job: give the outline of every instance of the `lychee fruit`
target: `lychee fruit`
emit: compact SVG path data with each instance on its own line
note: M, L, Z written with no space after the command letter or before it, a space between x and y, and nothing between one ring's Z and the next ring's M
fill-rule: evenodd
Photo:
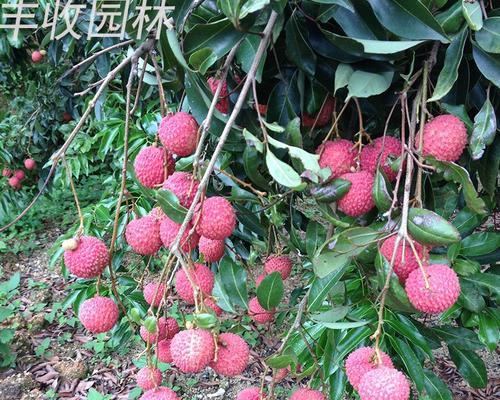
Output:
M87 279L96 277L100 275L109 262L109 254L106 245L98 238L91 236L81 236L78 241L78 246L73 250L66 250L64 253L64 262L70 272L78 277Z
M136 253L143 255L152 255L156 254L163 244L160 238L160 225L158 221L149 216L143 216L145 217L138 218L131 221L127 224L125 233L126 241Z
M169 218L165 217L162 221L160 225L160 237L162 242L165 247L170 248L174 241L182 225L173 221ZM180 247L184 253L188 253L195 249L198 244L199 239L199 235L194 231L189 237L192 226L190 222L182 235L180 242Z
M137 372L136 377L137 386L146 391L154 388L161 384L162 380L162 373L158 368L144 367Z
M398 277L400 281L404 283L411 272L419 267L417 260L413 251L409 244L404 239L399 242L398 249L396 252L395 257L393 270ZM387 261L390 262L392 257L397 236L393 235L385 240L381 246L380 251ZM421 261L426 257L427 253L425 249L420 243L413 241L415 249Z
M160 362L164 363L168 363L170 364L173 362L170 349L171 341L171 339L165 339L158 342L156 352L157 358Z
M168 115L162 119L158 131L161 142L169 151L181 157L189 156L196 151L198 131L199 126L196 120L189 114L185 112L176 112L178 113Z
M286 378L289 373L289 368L282 368L277 370L274 376L274 380L276 383L280 383L281 382Z
M134 172L139 182L144 186L150 188L155 188L162 184L168 176L174 172L175 162L171 154L163 148L153 146L149 146L141 149L137 155L134 162Z
M223 82L216 107L221 113L226 114L229 112L229 94L227 84L227 82ZM220 80L213 77L210 77L207 81L208 84L212 93L214 95L216 91L219 84Z
M72 121L73 119L73 117L69 112L65 111L62 115L62 120L67 123L68 122Z
M8 181L9 187L10 185L13 189L17 189L16 190L21 188L21 183L19 179L17 177L13 176L9 178Z
M20 181L24 180L25 178L25 172L23 170L17 169L19 170L14 171L14 177L15 177Z
M274 310L267 310L262 307L258 301L257 297L255 297L250 300L248 304L248 308L249 316L258 324L264 324L273 320L275 312Z
M8 169L9 168L4 168L2 171L2 176L5 177L10 177L12 174L13 173L12 170Z
M35 160L29 158L25 160L24 161L24 165L27 170L34 170L36 168L36 164Z
M369 144L363 147L360 157L360 163L361 169L375 174L377 169L377 165L380 165L385 174L390 181L396 180L397 175L397 171L394 171L391 167L389 157L396 159L401 155L402 142L395 137L387 136L385 138L381 137L375 139Z
M267 110L268 106L265 104L257 104L257 111L258 111L260 115L265 116L267 114Z
M200 252L203 256L205 262L216 262L220 260L223 256L225 251L225 244L224 240L213 240L202 236L199 241L198 248Z
M210 363L209 366L217 373L224 376L233 377L241 374L246 368L249 362L250 350L248 344L238 335L231 333L221 333L218 338L218 343L217 360Z
M261 391L259 387L249 387L239 392L237 396L236 400L265 400L265 398Z
M464 123L457 117L453 115L440 115L425 124L423 134L423 154L433 156L438 160L454 162L459 159L467 143L468 138L467 134L467 130ZM417 148L420 141L420 135L418 134L415 139L415 147Z
M160 223L162 220L166 218L166 215L161 208L162 207L154 207L149 213L148 215L153 218L158 222Z
M160 317L157 322L156 331L155 333L150 332L143 326L141 326L140 331L140 335L144 341L151 344L161 340L170 339L179 332L179 326L177 322L174 318L170 317L166 318L164 317Z
M215 301L212 298L208 297L204 299L204 305L208 308L209 308L218 316L222 315L223 311L223 309L219 307Z
M290 275L292 270L292 261L288 256L284 255L282 256L271 256L265 261L264 268L266 274L270 274L274 272L279 272L283 280L287 279Z
M198 219L194 218L197 222L196 229L200 236L215 240L223 240L231 235L235 228L236 224L236 217L235 212L230 202L223 197L217 196L206 199L203 203Z
M80 322L88 330L93 333L102 333L111 330L118 320L119 312L117 305L113 300L107 297L97 296L86 300L80 305L78 314Z
M159 388L152 389L146 392L141 396L139 400L180 400L176 393L172 390L170 388L164 387L157 387Z
M418 268L411 272L406 280L405 287L406 292L410 301L415 308L420 311L431 314L438 314L448 309L455 303L459 296L461 290L459 280L455 271L446 265L440 264L432 264L425 267L425 271L430 288L426 288L422 271Z
M365 373L381 366L390 368L394 368L392 361L388 355L384 352L380 351L382 362L382 364L378 364L375 349L368 347L361 347L350 354L347 358L345 364L346 370L346 374L350 384L352 385L354 389L358 390L361 379Z
M201 292L207 295L211 294L214 284L214 274L208 267L202 264L195 263L193 268L190 272L191 278ZM178 294L187 304L195 304L194 295L194 291L184 269L180 269L175 276L175 288Z
M303 114L302 119L302 125L305 127L312 127L316 121L315 127L318 128L322 127L328 124L331 120L335 105L335 101L333 97L329 96L322 106L322 108L318 116L311 116L306 113Z
M155 307L159 306L164 296L166 288L166 285L162 283L157 283L151 282L144 286L143 293L145 299L147 303Z
M361 400L408 400L410 395L410 388L409 383L405 376L398 370L381 366L366 373L362 378L360 383L358 392L360 396Z
M338 200L338 209L347 215L354 217L360 216L371 210L374 206L374 202L372 196L372 190L374 182L374 175L366 171L358 171L360 172L348 173L341 175L340 178L351 182L351 186L347 194Z
M176 195L181 205L187 208L191 206L196 192L198 188L199 184L198 180L194 179L193 175L187 172L177 171L170 175L163 185L163 189L169 190Z
M320 391L306 388L301 388L294 392L290 398L290 400L325 400L324 396Z
M38 50L36 50L32 52L31 57L33 63L39 63L43 60L44 56L42 52Z
M317 148L316 153L320 155L319 164L321 168L329 168L331 172L330 178L336 178L345 173L349 172L351 168L356 166L356 152L354 148L354 144L350 141L345 139L337 139L330 141L326 141Z
M215 351L215 344L214 339L210 331L201 329L189 329L180 332L173 337L170 348L174 364L184 373L196 373L200 372L214 359Z

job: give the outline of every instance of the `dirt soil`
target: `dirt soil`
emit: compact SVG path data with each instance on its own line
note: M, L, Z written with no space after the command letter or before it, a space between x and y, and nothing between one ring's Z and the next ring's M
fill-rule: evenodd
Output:
M129 399L129 393L135 386L134 376L137 370L132 361L140 356L142 350L138 346L125 356L115 355L105 358L99 358L91 351L84 348L84 344L94 339L77 324L73 327L67 324L59 324L56 317L51 324L47 320L55 303L62 303L67 295L67 284L57 270L49 270L47 250L61 233L57 228L45 231L38 248L29 255L0 255L0 261L6 277L18 270L21 274L20 300L21 308L16 321L18 325L14 345L17 356L16 367L0 373L0 400L55 399L86 399L88 391L92 388L105 395L102 399ZM173 370L168 371L167 380L179 388L183 400L235 399L237 393L243 388L259 384L257 378L264 372L256 354L271 353L279 344L277 335L252 350L253 356L251 362L244 375L233 379L221 378L209 370L197 375L178 374ZM436 353L436 363L433 370L448 384L454 394L454 399L472 399L491 400L500 398L500 353L480 352L488 367L489 384L485 390L476 390L469 387L460 376L444 350ZM279 399L284 399L295 384L290 378L286 378L277 389ZM59 318L70 320L75 317L70 307L63 314L60 310Z

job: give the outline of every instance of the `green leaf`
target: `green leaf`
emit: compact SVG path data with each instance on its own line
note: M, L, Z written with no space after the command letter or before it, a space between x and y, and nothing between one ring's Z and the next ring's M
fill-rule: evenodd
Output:
M334 93L336 93L338 89L342 88L348 85L349 81L350 78L354 71L354 70L351 65L342 63L338 65L336 70L335 75Z
M19 287L20 282L20 278L21 276L19 272L14 272L16 273L12 274L8 281L4 282L0 284L0 293L7 294L12 291L13 291Z
M390 183L385 176L380 167L377 169L372 190L372 196L375 204L379 211L384 212L388 211L390 209L392 202L392 195L391 197L392 188Z
M478 113L474 118L474 127L471 135L469 139L469 149L472 159L476 160L481 158L483 156L485 148L492 143L495 138L497 123L494 109L489 99L486 100Z
M199 314L195 314L194 317L194 321L197 327L201 328L202 329L212 329L217 326L219 321L218 320L217 316L214 315L209 313L203 313Z
M257 297L260 305L267 310L271 310L275 308L280 302L283 296L284 292L284 287L283 283L282 278L279 272L273 272L264 278L257 288Z
M474 283L464 279L460 279L460 283L461 289L460 295L458 299L458 303L464 308L472 312L477 313L481 312L486 306L485 301L483 297Z
M457 213L452 223L458 230L462 236L466 236L472 232L473 232L475 228L481 225L485 217L485 216L476 213L471 210L467 207L465 207Z
M365 98L385 92L391 84L394 73L393 71L388 71L376 73L360 70L356 70L350 77L348 85L348 89L349 93L347 98L353 97L360 98Z
M482 28L476 33L475 38L478 44L481 48L487 52L491 53L500 54L500 17L492 17L485 20Z
M173 54L182 67L186 70L190 70L190 69L185 59L179 44L176 31L173 29L168 29L167 32L167 39Z
M313 2L323 4L327 4L336 5L347 9L351 11L352 12L354 12L354 8L350 1L348 0L312 0Z
M479 177L483 186L487 193L493 196L496 191L497 187L497 181L498 171L500 167L500 135L496 135L496 137L492 145L487 148L485 156L483 156L479 167Z
M411 236L419 242L419 243L433 245L448 245L460 241L460 235L457 229L450 223L432 211L420 208L410 208L408 214L408 230Z
M462 25L464 21L461 4L461 1L457 1L453 4L445 11L436 15L436 19L440 24L445 32L450 33L454 33L458 31Z
M463 239L461 243L461 248L460 253L465 256L469 257L485 255L494 251L500 247L500 233L496 232L479 232L470 235Z
M269 367L277 369L285 368L292 364L295 360L293 356L291 355L285 354L283 355L274 355L266 359L265 362Z
M337 178L324 185L320 186L315 186L310 189L310 193L313 198L320 203L331 203L336 201L343 197L349 190L351 186L351 182L347 180Z
M483 25L483 18L481 8L479 1L475 0L462 0L462 10L464 17L468 24L471 29L477 31L481 29Z
M153 333L155 333L157 330L157 322L156 317L152 316L150 316L144 319L144 325L148 332Z
M464 259L458 258L453 261L453 268L458 275L465 276L469 276L480 271L481 266L478 262L467 259Z
M270 0L247 0L243 5L240 10L238 17L241 19L245 18L248 14L253 13L262 9L267 6L270 2Z
M492 315L487 311L479 314L479 339L486 345L489 350L493 352L496 348L500 339L500 327L497 322L493 315Z
M493 294L499 297L500 293L500 276L496 274L484 272L482 273L477 273L467 277L463 279L465 279L483 287L487 289Z
M236 53L236 58L239 62L244 72L248 73L255 58L256 54L260 41L260 37L256 35L246 35L242 41ZM263 57L262 57L256 72L256 79L259 84L262 80L262 73L265 63L267 57L267 53L264 53Z
M429 102L438 100L445 96L452 88L458 77L458 69L462 59L465 43L468 32L465 28L454 37L451 43L447 48L443 67L439 75L432 97L427 101Z
M201 74L205 74L208 69L217 61L217 55L213 52L211 48L204 48L196 51L190 55L189 59L189 63L193 66L195 70L200 72Z
M419 392L422 392L424 385L424 372L420 362L412 348L408 344L407 342L399 338L389 336L389 339L393 348L397 352L401 359L405 367L405 368L412 380L415 384Z
M297 17L297 13L293 13L291 17L289 18L285 28L286 34L286 53L289 59L308 75L314 76L316 68L316 63L317 57L304 36L307 31L300 22Z
M319 161L319 155L309 153L302 149L297 147L288 145L277 140L268 135L267 139L270 145L277 148L283 149L287 149L291 157L300 160L305 169L314 173L319 174L320 168L318 161Z
M188 210L179 203L179 200L176 195L169 190L163 189L156 191L156 199L158 203L166 215L173 221L177 223L182 223L186 215Z
M319 247L323 244L326 239L326 229L323 225L316 221L312 220L308 224L306 230L306 239L305 241L307 254L311 257L313 257Z
M449 346L450 357L456 366L460 374L469 384L472 388L484 388L487 384L487 375L486 368L483 361L472 351L464 350L454 346Z
M298 173L289 165L281 161L268 149L266 153L266 164L269 172L276 182L284 186L289 188L298 189L302 186L302 182L300 177Z
M328 275L323 278L318 278L314 281L309 290L308 297L308 312L313 312L318 310L321 306L324 300L327 298L330 291L340 280L349 268L348 263L336 269Z
M219 270L216 276L216 281L219 281L219 287L223 289L229 300L231 305L237 305L245 309L247 308L248 300L248 295L246 283L247 279L247 273L242 267L226 256L219 262ZM217 304L222 306L223 302Z
M482 74L492 83L497 87L500 88L500 56L495 54L488 53L479 47L476 43L472 42L473 46L473 57L476 64Z
M482 349L483 345L478 340L476 334L472 331L468 329L460 327L444 326L433 327L432 329L438 336L450 346L460 347L461 349L468 350L475 350Z
M425 337L420 333L418 329L409 318L400 314L395 314L390 311L389 317L385 319L386 323L390 326L399 334L405 337L412 343L420 348L428 355L431 360L434 358L432 351Z
M426 392L430 398L430 399L435 400L453 400L452 394L445 383L441 380L430 370L424 369L424 375L425 379L424 382Z

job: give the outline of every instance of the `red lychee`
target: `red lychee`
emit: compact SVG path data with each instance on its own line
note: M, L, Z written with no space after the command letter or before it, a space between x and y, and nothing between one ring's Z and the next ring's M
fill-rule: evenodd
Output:
M119 314L118 308L114 301L107 297L98 296L85 300L80 306L78 316L83 326L92 333L102 333L111 330L118 320Z
M301 388L294 392L290 398L290 400L325 400L324 396L320 391L306 388Z
M226 114L229 112L229 94L227 84L227 82L223 82L218 101L216 107L221 113ZM210 77L207 81L208 84L212 93L214 95L216 91L219 84L220 80L213 77Z
M264 268L266 274L270 274L274 272L279 272L283 280L287 279L290 275L292 270L292 261L288 256L284 255L282 256L271 256L265 261Z
M379 367L376 354L374 349L370 347L361 347L350 354L347 358L345 364L346 370L346 374L350 384L352 385L354 389L358 390L361 379L367 372ZM380 351L382 362L382 366L390 368L394 368L392 361L386 353Z
M377 169L377 165L381 166L388 179L391 181L395 180L397 176L397 172L392 169L389 163L388 156L396 160L401 154L402 142L395 137L385 136L385 142L383 137L375 138L373 142L363 147L360 157L360 163L361 169L369 172L375 175ZM380 153L381 155L379 160Z
M187 172L181 172L177 171L172 174L163 184L163 189L167 189L174 193L179 200L179 202L183 207L189 208L193 201L196 192L198 188L199 184L198 180L194 179L193 175Z
M333 97L329 96L325 102L318 116L311 116L306 113L303 114L302 119L302 125L309 128L313 126L315 121L316 121L315 127L318 128L322 127L328 124L331 120L335 105L335 101Z
M215 346L214 339L210 331L201 329L190 329L179 332L172 340L170 349L174 364L184 373L196 373L200 372L214 359L215 351Z
M355 167L356 163L356 152L354 148L354 144L350 141L345 139L337 139L330 141L326 141L317 148L316 154L320 154L319 162L320 168L329 168L331 172L330 178L335 178L350 171L351 167Z
M393 267L394 272L398 277L400 281L404 283L411 272L419 267L416 257L409 244L403 240L399 241L398 249L395 254L394 269ZM381 254L385 257L388 262L390 262L393 254L396 238L395 234L384 241L380 249ZM426 257L428 252L425 249L420 243L413 241L415 249L421 261Z
M171 339L165 339L158 342L156 351L157 357L159 361L165 363L169 363L171 364L173 362L170 349L171 341Z
M347 194L338 201L338 209L347 215L354 217L360 216L371 210L374 206L374 202L372 196L372 191L374 180L374 176L370 172L364 171L358 171L360 172L347 173L340 176L340 178L351 182L351 186Z
M76 249L72 250L66 250L64 253L64 260L65 264L71 273L81 278L93 278L100 275L109 262L109 254L106 245L98 238L91 236L83 236L78 239Z
M146 391L154 388L161 384L162 380L162 375L161 371L157 368L143 367L137 372L136 378L137 386Z
M200 215L197 221L196 229L200 236L215 240L223 240L231 235L235 228L236 224L236 217L235 212L230 202L223 197L215 196L205 200L201 208Z
M267 114L267 110L268 106L265 104L257 104L257 111L258 111L260 115L265 116Z
M180 400L179 398L174 391L166 387L160 387L158 388L149 390L142 395L139 400Z
M169 115L163 118L160 124L158 133L162 144L171 152L181 157L189 156L195 152L197 144L198 129L199 127L197 121L189 114L185 112L177 112L177 113Z
M166 284L161 283L160 284L152 282L144 286L143 293L145 299L147 303L155 307L159 306L164 296L166 288Z
M62 120L67 123L68 122L69 122L73 120L73 117L69 112L65 111L62 116Z
M440 115L425 124L423 135L423 155L433 155L438 160L454 162L459 159L467 143L468 138L467 134L467 130L464 123L460 119L453 115ZM418 148L420 137L418 134L415 140L415 147Z
M218 338L218 344L217 360L210 363L209 366L217 373L224 376L233 377L241 374L246 368L249 362L250 350L248 344L238 335L231 333L221 333Z
M150 212L148 215L153 218L158 222L161 223L162 220L166 218L166 215L161 208L162 207L154 207Z
M12 174L13 173L12 170L8 169L9 168L4 168L2 171L2 176L5 177L10 177Z
M237 396L236 400L265 400L265 398L261 391L259 387L249 387L239 392Z
M8 183L13 189L17 189L16 190L21 188L21 183L19 179L17 177L13 176L12 177L8 179Z
M160 225L160 236L161 240L165 247L170 248L174 241L182 225L173 221L169 218L165 217L162 221ZM188 253L194 249L195 249L198 244L199 239L199 235L194 231L189 238L189 235L192 228L191 224L188 224L187 228L182 235L180 242L180 247L184 253Z
M34 170L36 168L36 164L35 160L29 158L25 160L24 161L24 165L27 170Z
M202 264L195 263L194 268L190 271L192 279L199 289L206 295L210 295L214 285L214 274L208 267ZM187 304L194 304L194 291L184 269L180 269L175 276L175 287L178 294Z
M32 62L34 63L38 63L42 61L44 57L44 55L41 51L37 50L36 50L31 53Z
M23 170L17 169L19 170L14 171L14 176L20 181L24 180L25 178L25 172Z
M154 188L163 183L167 177L174 172L175 162L171 154L163 148L153 146L149 146L141 149L137 155L134 162L134 168L135 174L139 182L144 186L150 188Z
M216 262L220 260L223 256L225 251L225 244L224 240L214 240L206 238L202 236L199 241L198 247L200 252L203 256L205 262Z
M156 332L152 333L147 330L145 326L141 326L140 331L140 335L144 341L151 344L157 342L167 339L171 339L173 336L179 332L179 327L177 322L174 318L170 317L166 318L161 316L157 321Z
M448 309L455 303L459 296L461 288L457 274L451 268L446 265L440 264L432 264L425 267L429 288L426 287L422 271L419 268L411 272L406 280L405 289L410 301L417 310L431 314L438 314Z
M222 315L223 311L223 309L219 307L215 301L212 298L208 297L204 299L204 305L209 308L218 316Z
M129 244L136 253L143 255L155 255L162 246L162 242L160 238L160 223L150 216L145 216L133 220L129 222L126 228L125 235L127 243Z
M273 309L269 311L263 308L258 301L257 297L255 297L250 300L248 304L248 308L249 316L258 324L264 324L273 320L275 312Z
M399 371L395 369L381 366L366 373L362 378L359 387L359 393L361 400L408 400L410 395L410 388L409 383L405 376Z

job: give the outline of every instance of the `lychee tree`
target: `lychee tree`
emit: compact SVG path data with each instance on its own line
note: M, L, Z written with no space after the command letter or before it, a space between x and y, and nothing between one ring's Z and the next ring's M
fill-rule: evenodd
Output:
M50 262L62 260L64 273L74 276L67 304L72 304L85 328L94 333L109 331L110 343L122 343L138 332L145 342L147 365L137 374L137 386L145 391L143 399L179 399L183 397L163 385L157 363L168 362L183 373L197 373L209 367L222 376L241 375L249 361L249 346L242 338L250 328L276 339L271 350L256 360L261 364L261 385L241 391L238 400L274 398L275 386L288 375L298 380L290 400L342 399L350 395L363 399L452 399L451 392L429 367L435 351L445 343L452 361L471 388L487 387L486 367L476 350L495 350L498 342L499 249L497 184L500 159L500 143L497 132L500 11L487 2L467 1L402 2L398 0L336 1L209 1L173 2L177 8L158 35L103 46L90 42L63 78L77 81L80 67L102 75L80 91L87 97L61 147L49 157L47 177L31 207L53 179L65 178L76 199L76 225L57 242ZM82 153L76 144L96 118L107 121L84 152L90 163L108 160L111 176L103 182L102 201L81 207L69 164ZM43 41L53 62L68 60L63 45ZM181 307L182 322L172 317L171 308ZM127 34L134 39L138 35L131 27ZM100 74L104 57L108 70Z

